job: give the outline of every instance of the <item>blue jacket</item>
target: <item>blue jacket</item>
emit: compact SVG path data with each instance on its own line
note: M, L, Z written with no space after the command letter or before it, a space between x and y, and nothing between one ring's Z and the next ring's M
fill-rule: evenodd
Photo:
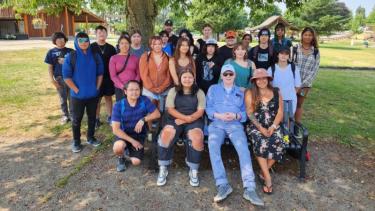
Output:
M224 87L223 82L220 83L213 85L209 88L206 99L206 112L209 119L213 121L213 123L217 122L226 123L221 120L214 118L214 113L222 113L229 112L236 113L242 116L240 120L234 120L229 123L235 123L246 122L247 118L244 99L244 92L240 90L239 86L234 85L230 93L227 93Z
M103 63L101 58L98 54L94 54L91 49L91 47L88 48L86 54L79 48L77 38L76 38L74 42L75 49L76 55L76 62L74 70L71 68L70 53L66 55L62 69L62 72L64 80L69 78L73 80L74 84L78 87L79 90L77 94L73 90L69 90L72 97L80 99L87 99L97 97L100 91L96 87L97 81L97 77L103 75L104 69ZM96 59L93 57L96 56Z

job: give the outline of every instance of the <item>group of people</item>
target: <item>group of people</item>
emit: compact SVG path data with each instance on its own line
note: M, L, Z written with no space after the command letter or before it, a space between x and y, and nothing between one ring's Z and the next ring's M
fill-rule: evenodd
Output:
M164 25L164 30L149 39L149 46L142 46L142 33L137 30L127 33L122 33L115 47L106 42L107 29L101 25L96 28L96 42L90 44L89 36L83 32L76 34L74 42L75 50L64 47L68 40L62 32L56 32L51 38L56 47L48 52L45 61L48 65L51 81L58 91L60 97L64 123L72 121L73 138L72 152L82 151L81 136L81 123L85 110L88 118L87 143L96 147L100 145L100 141L95 138L95 128L100 126L100 100L104 97L108 116L107 121L112 127L115 138L113 150L118 157L116 169L120 172L125 170L129 164L139 165L144 158L144 143L152 126L163 114L168 115L157 140L159 172L156 184L161 187L167 183L168 167L172 162L174 145L178 139L185 140L186 154L185 162L189 168L189 184L194 187L199 186L198 170L204 148L204 137L208 135L208 148L217 191L214 201L219 202L228 197L232 190L227 178L221 154L221 148L225 138L229 138L239 156L241 173L244 190L243 197L256 205L264 204L255 191L255 178L248 143L248 139L252 144L252 149L262 171L258 175L262 182L264 193L269 194L273 192L270 170L274 163L283 159L285 144L283 137L283 127L288 127L288 119L293 118L300 123L302 116L302 106L318 70L320 57L316 32L308 26L301 32L301 42L295 46L285 35L285 26L280 23L276 25L273 40L269 29L261 29L258 34L259 44L251 48L252 34L245 34L238 43L236 31L225 32L226 44L219 48L217 41L212 37L213 27L207 23L202 28L203 37L195 42L189 30L182 29L177 37L173 32L173 21L167 20ZM112 95L115 95L116 103L112 103Z

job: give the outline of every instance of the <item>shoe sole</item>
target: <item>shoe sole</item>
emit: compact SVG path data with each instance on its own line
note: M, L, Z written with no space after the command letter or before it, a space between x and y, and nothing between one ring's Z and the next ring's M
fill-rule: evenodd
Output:
M78 150L72 150L73 153L78 153L82 151L82 149Z
M166 178L162 183L157 182L157 186L164 186L166 184L167 180ZM167 171L166 177L167 179L168 173Z
M190 185L193 187L199 187L199 181L198 183L194 183L191 181L189 181Z
M93 146L93 147L97 147L101 145L102 144L95 144L95 145L88 142L87 143L87 144Z
M244 198L249 201L250 201L251 204L258 206L264 206L264 203L257 203L253 201L249 198L247 196L243 195L243 199Z
M220 202L221 202L225 200L233 191L233 190L234 189L230 188L226 195L222 198L218 199L215 199L214 197L214 202L217 202L215 203Z

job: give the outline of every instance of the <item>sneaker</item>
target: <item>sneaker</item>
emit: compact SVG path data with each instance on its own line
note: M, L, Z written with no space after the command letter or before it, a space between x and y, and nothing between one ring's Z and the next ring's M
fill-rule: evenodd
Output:
M100 141L99 141L94 137L89 139L88 138L87 143L95 147L97 147L101 145Z
M70 121L69 117L65 116L64 115L61 119L61 124L66 124Z
M214 202L220 202L227 198L232 192L233 191L232 187L228 184L222 184L224 185L219 185L217 188L218 193L217 194L214 198Z
M101 125L103 123L101 123L99 118L97 118L95 122L95 129L98 129Z
M247 188L245 188L245 190L243 194L243 197L247 200L251 202L253 204L259 206L264 206L264 204L263 200L261 200L255 191L256 190L250 190Z
M160 166L159 171L158 177L157 180L157 186L164 186L166 184L167 180L168 173L167 166Z
M82 151L82 145L81 144L77 145L73 143L72 146L72 152L74 153L78 153Z
M199 185L198 170L194 170L190 169L189 174L190 181L189 181L191 186L196 187L200 186Z
M107 118L107 122L111 127L111 116L108 116Z
M117 172L122 172L126 170L126 159L123 157L119 157L118 159L116 168Z

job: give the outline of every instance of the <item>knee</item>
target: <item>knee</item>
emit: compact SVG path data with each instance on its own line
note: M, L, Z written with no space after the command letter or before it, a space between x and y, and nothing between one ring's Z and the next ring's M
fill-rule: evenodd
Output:
M203 138L203 133L201 129L195 128L197 129L193 129L188 132L188 137L191 141L192 142L192 146L195 150L200 151L202 151L204 149Z
M164 147L168 147L172 141L175 135L176 131L173 127L173 126L168 125L166 126L165 126L161 133L159 141L160 146Z
M141 164L141 160L137 158L131 158L132 165L137 166Z
M125 142L123 141L117 141L115 143L114 142L113 151L116 155L121 156L123 153L126 146Z

